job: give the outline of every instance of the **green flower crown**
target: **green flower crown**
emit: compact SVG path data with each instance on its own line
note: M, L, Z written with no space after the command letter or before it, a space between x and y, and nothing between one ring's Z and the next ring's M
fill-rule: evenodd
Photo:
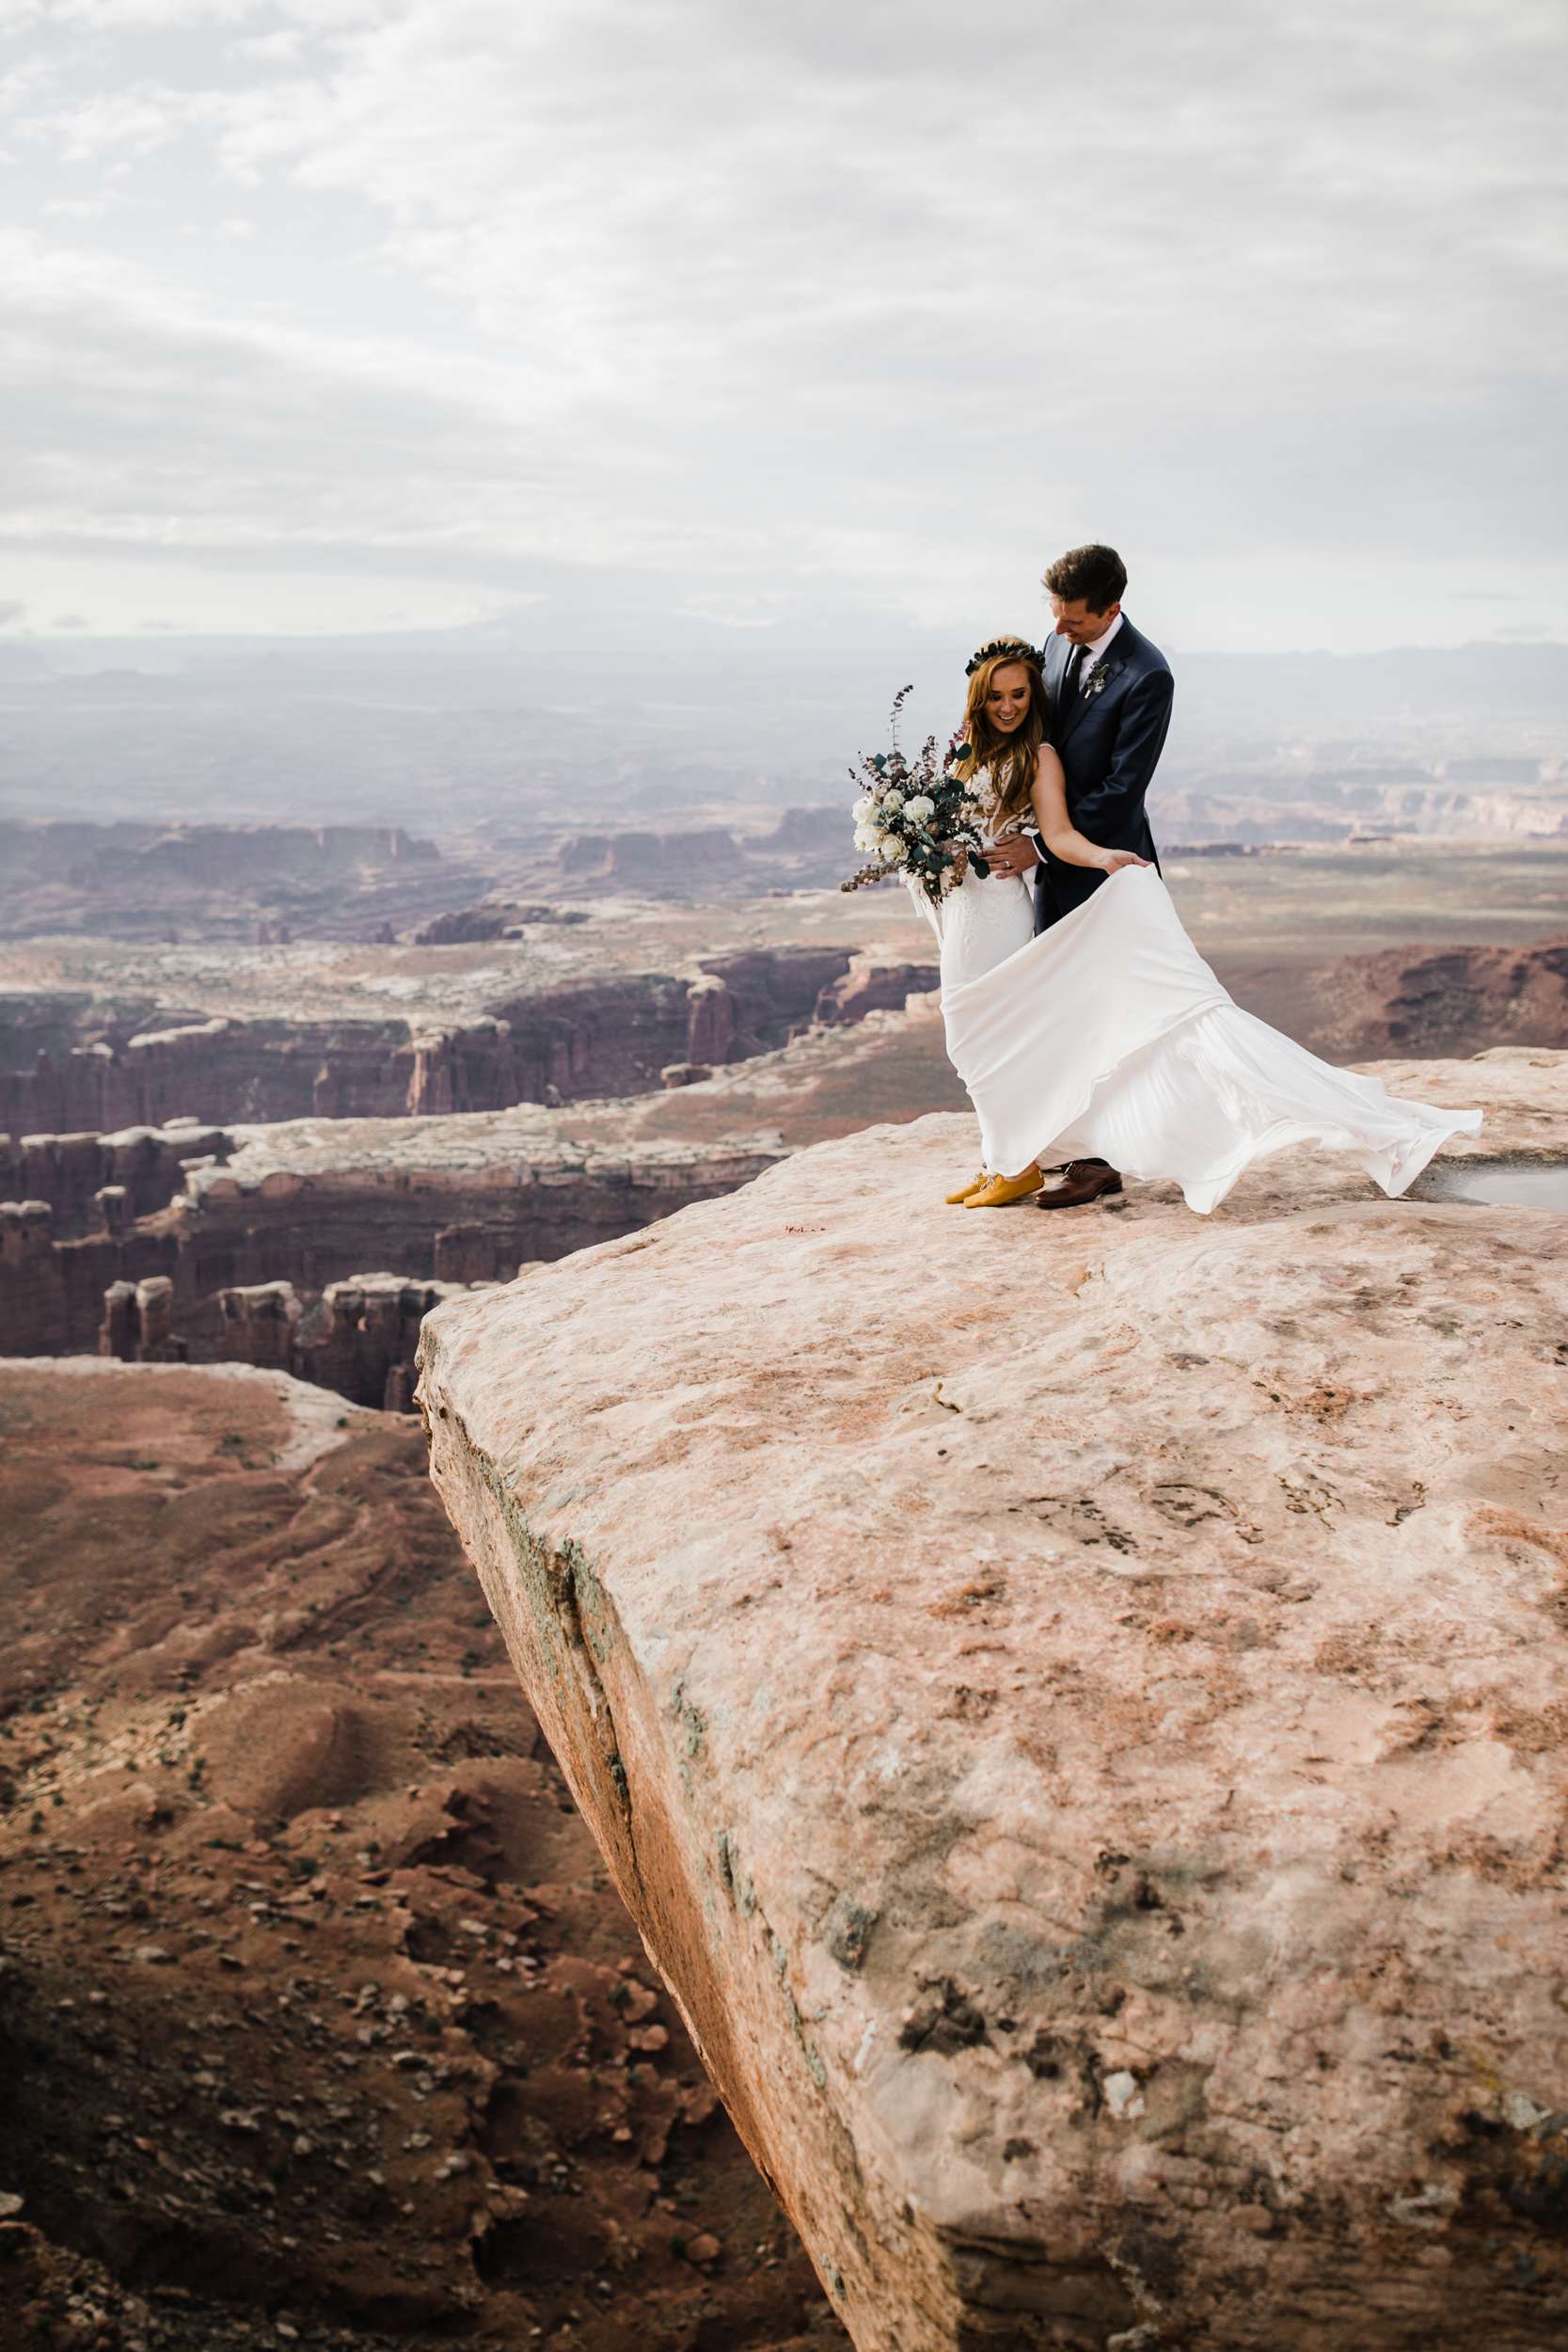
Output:
M1010 654L1015 658L1028 662L1037 670L1043 668L1044 651L1036 648L1026 641L1013 636L1006 636L989 642L980 647L966 665L965 675L970 676L985 662L1003 654Z

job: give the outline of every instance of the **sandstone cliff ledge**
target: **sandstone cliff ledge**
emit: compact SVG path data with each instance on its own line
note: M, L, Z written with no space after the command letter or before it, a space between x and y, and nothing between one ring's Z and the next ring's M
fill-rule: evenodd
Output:
M1211 1221L1144 1185L1119 1209L971 1216L939 1200L974 1150L967 1119L935 1118L814 1148L727 1198L440 1309L425 1327L423 1387L436 1479L553 1748L742 2133L786 2203L861 2352L1101 2345L1544 2352L1568 2328L1568 1915L1562 1843L1568 1711L1568 1504L1560 1440L1568 1345L1568 1218L1434 1198L1392 1204L1330 1160L1295 1152L1255 1173ZM1568 1057L1507 1054L1420 1070L1427 1097L1494 1106L1483 1152L1568 1155Z

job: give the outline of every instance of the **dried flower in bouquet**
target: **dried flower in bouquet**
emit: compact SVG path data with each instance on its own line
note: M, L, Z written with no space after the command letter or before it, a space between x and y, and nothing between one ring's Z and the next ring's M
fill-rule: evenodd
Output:
M956 763L967 755L968 745L961 734L954 736L939 766L935 737L929 737L911 766L898 744L898 726L904 701L912 689L908 685L895 696L891 714L892 750L863 757L850 778L862 786L862 796L854 805L856 848L872 855L869 863L840 885L845 892L895 877L914 881L934 902L942 898L972 871L981 878L990 874L983 852L983 806L973 787L954 773Z

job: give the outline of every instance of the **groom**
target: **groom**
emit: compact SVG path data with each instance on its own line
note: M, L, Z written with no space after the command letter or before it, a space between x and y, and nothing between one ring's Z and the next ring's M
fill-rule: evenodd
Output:
M1099 847L1131 850L1159 866L1144 800L1167 734L1174 692L1173 675L1159 650L1134 628L1120 609L1128 576L1119 556L1109 547L1090 545L1068 551L1043 576L1056 628L1045 650L1043 676L1052 702L1048 739L1063 762L1069 816L1075 827ZM1005 861L988 851L991 870L1034 871L1037 935L1082 905L1108 877L1100 870L1066 865L1027 835ZM1072 1206L1122 1188L1119 1173L1101 1161L1079 1161L1066 1168L1063 1183L1036 1196L1040 1208Z

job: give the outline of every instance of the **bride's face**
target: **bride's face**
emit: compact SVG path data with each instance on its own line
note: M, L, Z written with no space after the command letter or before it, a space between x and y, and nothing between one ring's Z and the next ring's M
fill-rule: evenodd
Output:
M1000 667L993 675L987 696L986 708L988 723L1001 735L1011 735L1022 726L1028 715L1031 691L1028 671L1022 663L1009 663Z

